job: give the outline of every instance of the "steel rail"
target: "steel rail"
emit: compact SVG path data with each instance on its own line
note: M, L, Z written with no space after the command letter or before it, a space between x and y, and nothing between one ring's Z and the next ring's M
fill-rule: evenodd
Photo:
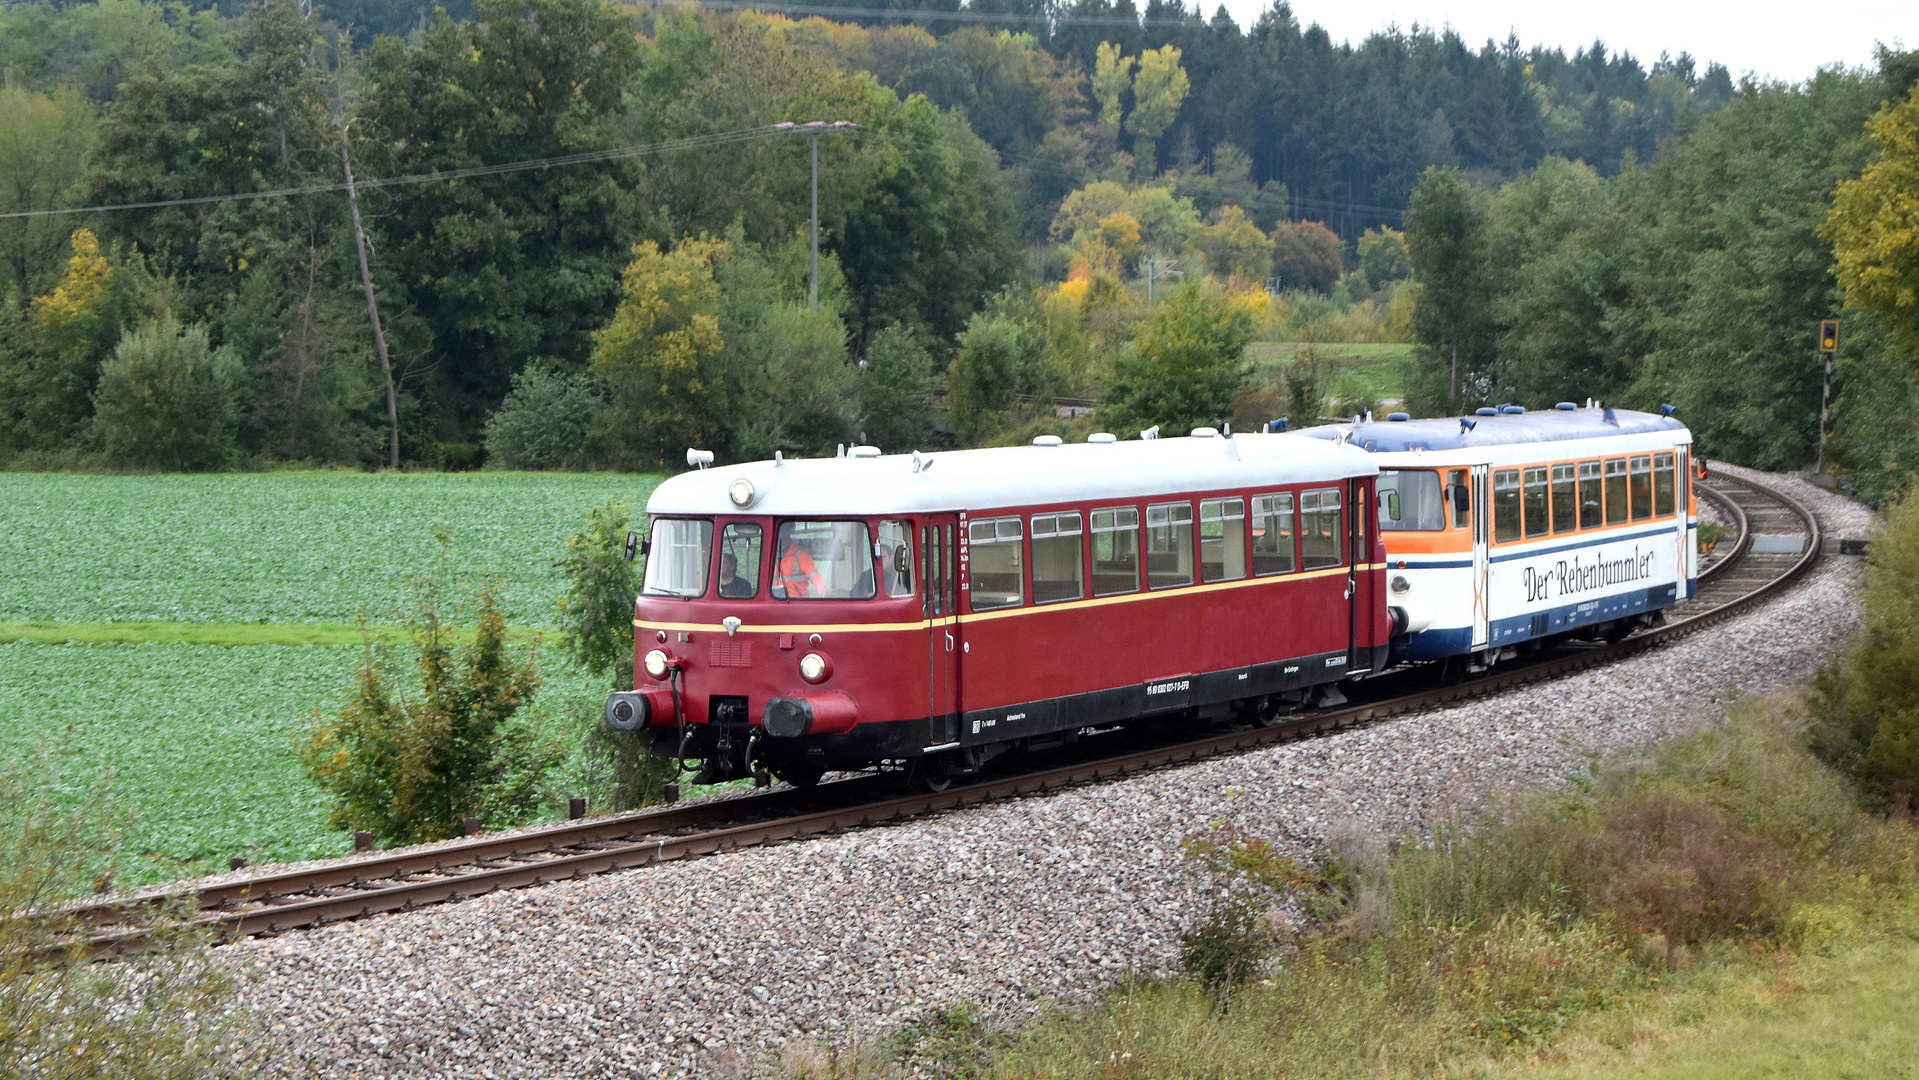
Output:
M806 793L784 791L561 824L507 836L476 839L431 849L355 859L201 888L195 897L200 911L187 922L225 938L284 931L530 886L803 838L1048 791L1237 752L1371 722L1558 677L1648 651L1750 610L1800 579L1819 559L1824 535L1815 515L1793 499L1757 482L1732 478L1735 483L1781 504L1804 524L1808 543L1798 559L1782 573L1724 604L1620 641L1522 666L1495 670L1466 682L1203 737L1181 743L966 785L935 794L916 794L820 810L803 810ZM90 953L138 951L148 929L130 925L145 907L158 912L182 897L174 892L80 908L96 929L88 936ZM1734 500L1714 492L1712 497L1731 507L1742 534L1734 554L1710 569L1715 573L1741 560L1750 548L1748 517ZM824 785L811 794L856 798L874 785L864 778ZM758 813L772 819L728 824Z

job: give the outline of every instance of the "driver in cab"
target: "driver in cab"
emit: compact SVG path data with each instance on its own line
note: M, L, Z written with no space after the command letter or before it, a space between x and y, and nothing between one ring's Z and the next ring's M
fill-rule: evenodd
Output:
M803 598L824 596L825 590L824 578L817 568L809 551L789 535L783 543L779 558L774 570L772 582L774 589L781 590L786 598Z

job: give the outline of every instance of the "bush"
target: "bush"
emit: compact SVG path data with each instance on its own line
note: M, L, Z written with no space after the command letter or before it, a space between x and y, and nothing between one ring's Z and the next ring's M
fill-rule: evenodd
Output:
M933 357L910 327L895 323L876 334L866 349L859 378L859 398L863 440L893 454L926 447L934 426L933 390L935 382Z
M570 585L558 604L562 620L562 643L575 660L596 675L609 679L616 690L633 688L633 605L640 586L633 564L624 557L624 538L634 524L629 504L612 497L592 512L587 524L567 542L565 557L558 563ZM665 785L678 773L676 760L652 754L646 732L614 732L604 724L599 700L578 703L573 727L581 733L589 782L611 788L611 810L625 810L662 801Z
M1253 335L1253 320L1248 311L1196 280L1180 286L1135 327L1132 345L1114 363L1115 376L1100 404L1103 413L1115 433L1159 424L1168 436L1183 435L1194 426L1216 425L1231 414L1233 395L1244 377L1244 352Z
M385 842L415 843L457 836L465 817L478 817L491 824L510 825L528 820L541 800L545 775L565 757L565 750L515 720L542 684L533 659L512 656L494 582L483 582L477 593L477 614L468 643L448 610L446 568L451 539L441 528L439 558L433 571L414 580L417 600L408 621L421 684L417 697L401 694L396 669L401 659L390 641L369 636L351 699L334 719L319 719L300 750L310 776L336 800L327 820L337 828L369 831Z
M1273 228L1272 272L1279 277L1281 288L1308 290L1321 293L1329 292L1345 273L1339 237L1320 222L1281 223Z
M1908 498L1892 506L1872 536L1862 593L1862 625L1840 658L1815 677L1810 704L1816 722L1808 732L1809 745L1820 759L1854 777L1867 801L1884 810L1896 795L1919 796L1919 619L1919 500Z
M109 963L89 963L76 951L87 930L78 920L58 915L60 903L111 888L119 863L124 828L104 779L70 809L57 801L61 786L54 756L43 749L30 759L0 766L0 1074L58 1080L105 1077L174 1078L252 1075L237 1051L252 1038L246 1014L238 1008L235 983L228 965L214 958L202 933L161 931L144 952Z
M494 468L531 470L542 469L578 470L588 466L594 458L588 424L606 404L595 381L587 374L568 374L535 362L514 376L511 392L486 424L485 445L489 465Z
M94 431L109 458L124 465L179 471L201 471L226 467L235 458L243 366L230 349L210 350L207 330L200 326L183 327L170 314L146 322L123 338L101 370L95 397Z

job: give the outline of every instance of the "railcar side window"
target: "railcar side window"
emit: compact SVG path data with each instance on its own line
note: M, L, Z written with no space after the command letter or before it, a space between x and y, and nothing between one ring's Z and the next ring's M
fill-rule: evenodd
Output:
M1294 496L1290 493L1256 496L1253 500L1252 541L1253 572L1257 577L1294 571Z
M1552 465L1552 491L1551 495L1553 528L1553 533L1563 533L1577 529L1577 496L1575 474L1575 466L1571 464Z
M1605 460L1605 518L1607 526L1626 521L1628 516L1627 485L1627 463L1625 457Z
M972 610L979 611L1020 606L1023 594L1022 525L1018 516L973 521L967 526L970 551L970 574L969 593Z
M1495 471L1493 486L1494 522L1494 538L1499 543L1520 538L1520 473L1517 469Z
M1194 584L1194 525L1192 504L1188 503L1153 504L1147 507L1147 572L1149 588L1156 589Z
M1033 597L1037 604L1079 599L1083 596L1082 517L1078 512L1033 515L1031 528Z
M1671 451L1653 454L1653 472L1654 512L1655 516L1668 516L1675 512L1675 480L1674 455Z
M870 599L876 594L872 548L866 523L858 521L790 521L779 524L770 594L776 599L801 600Z
M1342 519L1340 494L1337 488L1303 492L1300 498L1301 538L1303 567L1308 570L1339 565L1344 562L1342 547Z
M1096 597L1135 592L1140 588L1138 512L1133 506L1107 509L1097 509L1091 512L1093 593Z
M1603 504L1601 466L1600 461L1587 461L1578 464L1579 488L1579 526L1583 529L1599 528L1603 520Z
M706 592L713 537L713 522L709 519L654 519L649 552L646 563L643 591L646 595L692 598L702 596Z
M1529 538L1545 535L1549 531L1548 510L1548 470L1545 466L1524 469L1524 515L1525 535Z
M1379 475L1377 486L1379 528L1383 531L1438 531L1445 529L1446 517L1438 473L1424 470L1393 471L1384 469Z
M913 560L910 541L911 533L910 521L883 521L879 524L876 556L879 560L880 576L885 583L884 594L894 599L914 595Z
M1453 527L1457 529L1464 529L1470 527L1470 499L1469 474L1467 470L1459 469L1449 471L1447 483L1452 505Z
M1202 580L1208 582L1236 580L1246 577L1245 522L1244 500L1239 498L1202 501L1200 505L1200 550Z
M752 598L757 595L763 536L763 529L758 523L734 522L724 526L720 547L719 563L718 596L729 599Z
M1634 521L1644 520L1652 516L1652 490L1651 459L1650 455L1636 455L1630 459L1631 516Z

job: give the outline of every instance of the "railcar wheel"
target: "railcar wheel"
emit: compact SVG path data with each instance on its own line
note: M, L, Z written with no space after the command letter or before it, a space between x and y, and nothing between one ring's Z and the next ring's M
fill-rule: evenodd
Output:
M783 765L772 769L773 773L782 781L797 789L809 790L817 786L824 774L825 767L801 762Z

